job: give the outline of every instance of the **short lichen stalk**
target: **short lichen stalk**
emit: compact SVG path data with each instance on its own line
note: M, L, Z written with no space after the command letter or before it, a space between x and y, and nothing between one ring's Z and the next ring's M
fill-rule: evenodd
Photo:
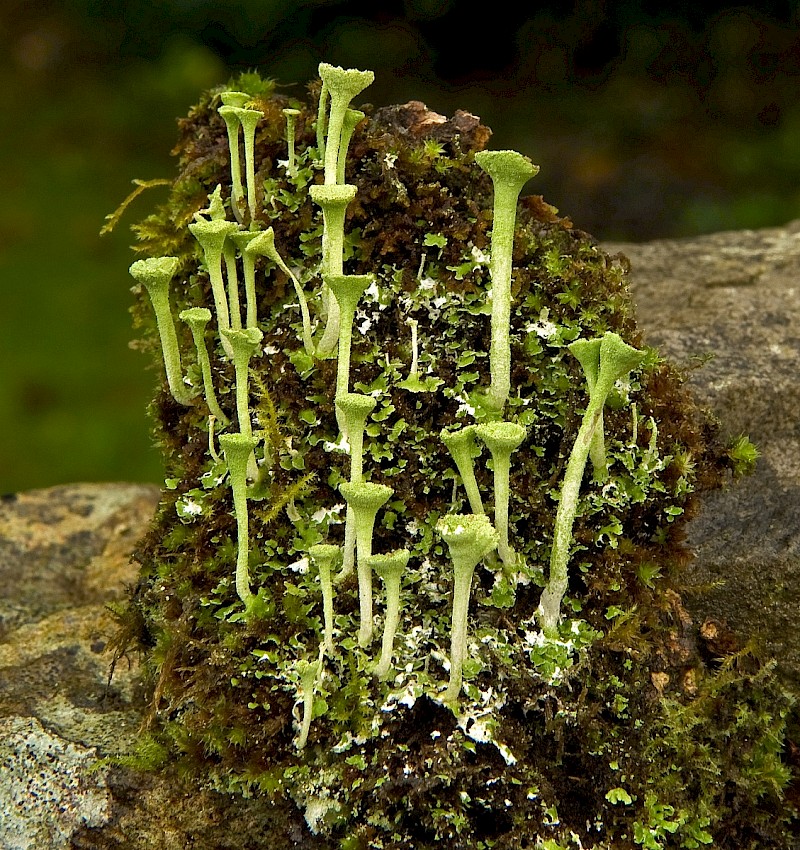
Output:
M250 588L249 573L249 523L247 499L247 485L248 467L257 442L252 436L239 433L220 435L219 440L229 472L230 484L233 493L234 509L237 522L237 557L235 577L236 592L248 610L251 606L254 598Z
M471 509L471 513L479 515L485 513L480 492L474 472L474 459L480 455L480 451L477 447L474 438L476 425L468 425L455 432L444 430L440 433L440 437L448 449L456 464L467 494Z
M532 164L528 158L514 151L481 151L475 155L475 162L491 176L494 187L494 201L490 268L492 284L492 300L490 362L491 382L488 398L489 404L497 416L501 415L510 391L511 360L510 347L511 303L511 281L514 237L518 197L525 183L539 171L538 167Z
M309 548L309 556L317 568L320 579L320 585L323 598L324 644L326 652L333 654L335 650L333 639L333 618L334 614L333 601L333 589L332 572L341 555L340 547L329 544L315 544Z
M178 268L179 260L174 257L161 257L136 261L130 268L130 274L146 288L154 310L161 343L168 386L173 397L179 403L187 406L193 403L194 394L184 383L180 352L169 301L169 286Z
M350 483L361 483L363 476L363 439L367 418L374 409L377 403L373 397L355 393L344 393L336 399L337 418L342 424L342 430L347 436L350 455ZM338 583L352 573L355 563L355 515L352 507L348 505L346 516L343 565L341 572L337 578Z
M385 590L386 606L381 653L379 660L374 670L375 676L382 681L390 676L394 643L400 618L400 592L402 576L410 557L410 552L404 548L387 554L369 556L366 560L367 569L374 570L382 579Z
M211 285L218 326L220 332L227 330L231 327L228 301L222 267L225 241L230 236L238 230L238 225L221 218L204 219L198 215L195 221L189 225L189 229L201 246Z
M327 119L327 135L325 147L324 164L325 184L336 184L339 160L343 158L342 145L343 129L346 112L352 99L356 96L374 81L374 73L370 71L362 71L355 69L345 69L322 62L319 66L319 73L324 85L323 91L327 93L330 104L330 108ZM321 97L322 108L325 108Z
M450 514L441 518L437 524L437 530L448 546L454 569L450 664L450 677L447 689L442 698L443 702L455 706L459 699L463 676L463 667L467 652L468 613L473 573L478 563L497 546L498 535L486 516L470 514L464 515Z
M211 318L211 312L206 308L195 307L180 312L179 318L190 327L195 345L197 356L197 362L200 367L204 385L204 393L209 410L220 424L224 427L229 424L229 419L220 408L214 388L209 357L206 346L204 331Z
M331 295L328 285L324 282L327 275L343 275L344 231L345 215L348 204L354 199L357 190L355 186L347 185L315 185L310 188L311 198L321 207L323 215L322 257L320 267L320 273L323 279L323 305L327 312L327 318L325 327L317 347L319 357L327 357L332 355L336 349L339 332L340 318L338 302Z
M307 743L313 716L315 686L322 670L322 661L323 651L321 647L319 658L311 663L305 659L298 660L297 665L300 681L303 705L302 723L296 746L300 750L304 749Z
M345 113L342 129L339 155L337 169L337 184L345 184L345 169L350 141L355 128L365 116L364 112L348 108Z
M252 436L252 427L249 400L249 362L258 349L264 334L257 328L230 330L222 331L222 337L228 342L231 347L235 373L236 391L236 401L239 431L248 437Z
M492 455L494 483L494 524L499 536L497 549L500 557L506 567L512 567L516 560L515 555L509 544L509 512L511 455L525 439L527 431L523 426L509 422L495 422L476 426L476 433L489 449Z
M217 111L225 122L228 138L231 173L231 206L237 220L241 222L242 204L244 196L244 189L242 181L239 145L240 129L241 125L236 111L242 109L250 98L247 94L241 92L227 91L220 94L223 105Z
M643 362L644 354L628 345L614 332L606 332L598 345L596 340L577 340L568 347L581 363L585 374L592 370L596 375L579 431L572 449L566 469L556 516L548 582L541 596L538 613L544 636L557 640L561 603L568 586L568 565L573 528L582 478L596 429L599 425L605 402L616 381L624 377Z
M230 237L231 241L235 244L241 256L244 282L246 305L246 312L245 327L250 328L258 327L255 273L255 260L260 254L258 250L251 249L251 245L260 235L260 231L243 231L234 233Z
M354 483L343 482L339 488L347 503L353 510L356 542L360 619L358 642L361 647L366 647L371 643L373 631L372 612L372 573L367 561L372 552L372 542L375 519L378 511L389 499L393 492L392 488L385 485L364 482Z
M338 398L348 393L353 323L358 302L368 287L375 282L375 275L325 275L324 281L333 294L339 307L340 316L339 329L337 374L335 397Z
M285 108L282 111L286 119L286 130L287 152L286 173L291 177L295 176L297 169L296 165L295 146L295 138L296 134L295 127L297 117L301 114L299 109L291 108Z

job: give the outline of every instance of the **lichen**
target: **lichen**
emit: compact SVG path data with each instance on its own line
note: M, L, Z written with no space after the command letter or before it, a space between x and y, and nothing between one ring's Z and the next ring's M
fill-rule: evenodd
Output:
M324 100L312 84L308 102L275 94L273 86L250 73L206 94L180 125L179 172L166 202L134 228L142 255L175 257L182 271L170 290L173 309L230 308L219 288L221 259L201 248L189 231L217 189L229 221L246 217L251 230L271 230L281 263L250 255L247 326L263 335L248 363L236 368L220 337L208 348L215 400L234 430L253 435L256 468L245 499L240 475L235 488L249 515L245 531L216 441L226 426L200 402L186 408L162 385L152 405L156 437L163 450L166 482L157 516L136 554L142 570L124 621L137 624L149 688L148 733L182 770L229 792L264 795L293 828L269 837L276 848L289 847L301 816L306 838L320 848L505 848L740 847L761 829L776 848L788 846L781 739L789 702L756 660L726 662L718 673L703 664L677 593L688 558L680 540L701 492L718 487L746 452L719 445L713 421L693 404L676 369L641 344L627 292L625 257L609 255L538 196L524 197L516 207L507 330L509 391L500 404L490 393L492 180L474 160L491 133L467 112L445 121L418 104L372 110L353 127L344 164L329 142L323 176ZM603 410L604 477L583 476L574 518L567 590L555 635L543 636L535 614L547 579L561 482L589 399L581 366L568 347L611 333L644 352L642 365L613 385ZM324 600L313 554L321 544L346 549L347 503L368 484L389 495L361 549L370 575L375 554L407 550L396 632L377 678L372 609L361 604L367 575L343 570ZM499 512L507 545L503 559L486 554L472 581L457 701L450 696L453 569L437 525L444 517L472 512L486 524ZM508 474L477 458L474 445L455 463L446 436L498 419L498 411L526 439L513 453ZM240 92L258 114L246 188L238 185L220 94ZM319 198L344 181L355 189L342 217L343 234L325 235ZM371 397L362 436L349 435L337 416L338 398ZM361 276L365 292L342 313L322 274ZM132 309L146 349L160 354L152 312L141 295ZM347 374L319 341L343 337L349 353ZM188 361L196 349L188 326L174 328ZM186 381L203 398L202 364L188 368ZM293 109L293 155L287 156L285 109ZM747 735L747 748L730 744L737 733ZM308 314L318 339L309 347ZM345 105L336 93L337 127ZM383 604L373 622L382 633Z

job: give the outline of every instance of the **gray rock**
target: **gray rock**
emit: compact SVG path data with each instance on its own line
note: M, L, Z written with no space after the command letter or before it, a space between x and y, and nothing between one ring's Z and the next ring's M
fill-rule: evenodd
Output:
M748 434L762 452L754 476L706 499L700 515L690 524L688 542L697 554L687 581L698 589L694 594L689 587L684 600L696 619L721 618L745 639L753 636L764 652L778 658L780 675L795 691L800 685L800 631L796 626L800 602L800 363L800 221L783 228L722 233L690 239L657 241L640 245L605 245L606 250L625 252L632 264L630 283L640 325L649 344L692 372L688 383L719 419L726 436ZM701 368L691 369L709 357Z

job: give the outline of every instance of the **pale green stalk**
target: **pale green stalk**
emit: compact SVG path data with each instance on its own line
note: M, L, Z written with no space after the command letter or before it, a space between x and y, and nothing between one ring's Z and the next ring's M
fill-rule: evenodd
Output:
M309 547L309 555L318 569L323 600L324 632L324 644L326 651L332 654L335 650L333 639L333 590L332 571L341 554L340 547L328 544L317 544Z
M251 226L256 219L256 193L255 170L255 135L258 123L264 117L261 111L249 108L231 107L231 114L235 115L242 127L243 132L245 159L245 179Z
M259 231L242 231L231 235L231 239L237 247L241 255L242 259L246 304L246 328L257 328L257 304L255 280L255 258L259 253L248 250L250 243L259 235Z
M350 472L350 483L359 483L363 476L363 437L367 418L374 409L377 402L373 397L354 393L345 393L335 399L337 418L342 424L342 433L346 435L350 448L351 467ZM348 505L346 515L343 567L336 580L340 582L352 573L355 563L355 517L353 509Z
M303 718L300 732L297 742L297 747L300 751L306 746L311 723L313 716L313 703L315 686L322 669L322 649L319 658L313 662L302 659L298 660L297 667L300 677L303 699Z
M289 277L293 284L298 298L302 317L303 329L303 339L305 352L311 356L316 353L312 337L310 316L305 295L298 280L280 256L275 246L274 228L270 227L264 231L259 232L249 244L246 250L253 255L261 255L267 257L273 262Z
M346 112L351 100L374 81L374 73L370 71L361 71L354 69L345 69L322 62L319 66L319 72L330 98L330 109L327 126L327 137L324 156L325 170L325 183L331 185L336 183L338 168L338 161L341 157L341 149L342 131Z
M220 435L219 440L229 472L231 488L233 492L234 510L237 522L237 558L235 580L237 593L247 609L251 606L254 596L250 590L249 575L249 534L247 496L247 475L249 462L257 442L253 437L238 433Z
M548 582L541 596L537 612L545 636L557 640L561 601L568 587L568 566L572 533L583 474L595 433L600 423L605 401L615 382L641 364L644 354L626 344L616 333L605 332L598 347L594 341L579 340L568 346L586 370L585 362L593 362L594 352L598 352L599 362L594 388L590 392L589 401L567 465L556 516Z
M367 558L367 568L376 572L381 578L384 584L386 601L386 606L381 654L374 671L375 676L382 680L389 678L391 669L394 641L400 618L400 596L401 578L410 557L410 552L406 548L386 554L378 555L372 555Z
M174 399L180 404L188 406L192 404L193 393L184 383L180 352L169 301L169 285L179 266L179 260L174 257L161 257L141 260L134 262L129 269L131 276L145 287L148 292L155 313L160 339L168 386Z
M525 183L539 171L538 167L532 164L528 158L514 151L482 151L475 154L475 162L492 177L494 188L494 203L491 248L492 312L491 319L490 365L491 381L488 400L498 415L501 414L510 390L510 371L511 282L516 209L519 195Z
M242 181L239 142L240 128L241 124L237 115L237 110L242 108L249 98L246 94L238 92L225 92L220 95L224 105L217 110L225 122L227 131L229 147L231 171L231 206L237 220L241 220L241 206L244 196L244 190Z
M316 348L319 357L329 357L334 353L338 339L340 319L339 305L336 300L330 297L330 292L324 281L325 276L329 274L341 275L343 271L344 229L346 208L356 195L356 187L351 185L312 185L309 190L312 200L321 207L323 216L322 256L320 271L323 278L323 300L328 312L325 329Z
M494 510L494 524L499 536L498 545L498 554L505 565L511 567L515 562L515 555L509 544L510 459L513 452L524 440L527 433L525 427L509 422L494 422L476 426L475 432L489 448L493 458L494 492L495 505Z
M205 262L209 275L217 318L218 327L220 332L230 328L230 316L222 267L224 243L229 236L238 231L238 227L236 223L220 219L205 220L201 217L188 225L190 231L197 240L203 250Z
M235 330L231 329L222 331L223 338L227 340L231 348L235 372L237 413L239 429L242 434L248 437L252 436L252 428L249 405L249 361L256 352L263 337L263 333L257 328Z
M231 329L241 329L242 325L239 297L238 272L237 273L235 243L231 246L231 242L237 234L232 233L230 237L225 243L223 250L223 254L227 276L229 307Z
M289 176L294 176L296 172L295 153L295 124L297 117L301 114L300 110L292 108L285 108L282 111L286 119L287 161L286 171Z
M481 454L474 441L475 425L468 425L455 432L450 432L443 430L440 434L440 438L445 444L455 461L470 503L471 512L477 515L484 514L484 508L474 472L474 459Z
M352 326L358 302L365 291L375 280L375 276L371 274L365 275L325 275L323 279L333 294L339 307L340 314L338 350L337 378L335 394L336 398L348 393L352 335Z
M442 698L445 703L456 706L460 695L463 678L463 666L467 653L468 616L472 577L477 564L497 546L498 536L486 515L471 514L463 515L449 514L441 518L437 524L437 530L448 545L454 569L454 583L451 636L450 673L448 687Z
M325 154L325 135L327 127L327 112L328 90L323 77L319 96L316 126L317 149L319 160L324 164Z
M206 308L195 307L184 310L180 313L179 318L189 325L195 344L198 363L201 369L203 379L205 396L210 412L224 427L229 424L229 420L219 406L213 383L209 358L206 346L204 332L206 326L211 319L211 312Z
M337 184L345 184L345 170L347 154L354 129L365 116L364 112L348 108L345 113L342 129L340 149L337 168Z
M391 497L393 490L388 486L363 482L356 483L344 482L338 486L349 507L353 507L357 555L357 570L359 590L360 622L358 641L361 647L367 647L372 639L373 626L372 619L372 576L367 560L372 553L372 539L377 512Z

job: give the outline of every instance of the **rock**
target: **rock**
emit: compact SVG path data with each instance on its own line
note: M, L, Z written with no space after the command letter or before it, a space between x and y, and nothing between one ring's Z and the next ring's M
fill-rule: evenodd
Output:
M745 641L753 637L764 653L778 658L780 676L795 691L800 683L800 633L795 625L800 604L800 361L800 221L783 228L722 233L681 240L662 240L640 245L604 245L605 250L625 252L632 264L630 280L639 323L649 344L692 371L689 384L716 415L728 436L747 434L762 452L754 475L738 485L708 497L699 516L690 524L688 542L697 554L689 575L684 600L697 622L719 617Z
M295 835L269 831L275 817L267 801L236 797L173 777L151 776L101 760L130 752L140 730L135 659L119 664L111 688L107 688L109 656L104 650L115 625L106 605L121 597L124 585L136 579L130 553L158 502L158 488L119 484L62 486L6 498L0 504L0 747L0 846L4 850L106 850L260 848L268 834L274 849L320 846L298 822ZM685 596L696 623L707 619L706 632L717 642L757 636L767 651L778 656L784 680L796 686L800 677L800 638L794 624L800 598L800 562L795 518L800 507L800 430L795 422L800 405L798 330L800 290L793 282L800 269L800 224L781 229L727 233L685 240L603 247L625 252L632 261L631 286L647 341L688 368L712 353L713 359L691 372L690 385L718 415L727 434L749 433L763 453L753 478L710 497L689 530L689 543L698 553L687 580L698 591Z

